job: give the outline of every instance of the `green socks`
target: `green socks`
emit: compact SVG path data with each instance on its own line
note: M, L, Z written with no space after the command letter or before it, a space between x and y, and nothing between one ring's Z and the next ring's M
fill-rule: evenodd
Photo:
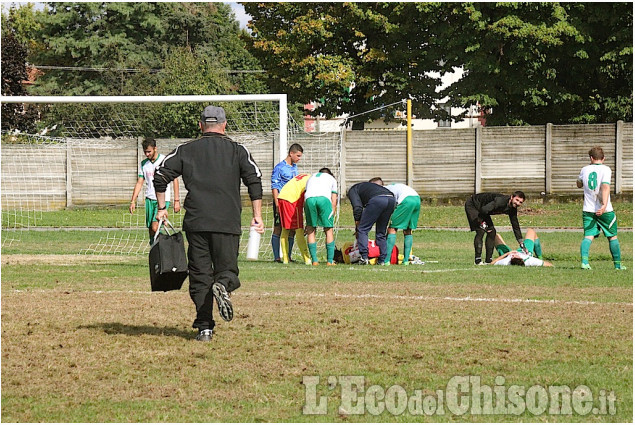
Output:
M530 239L525 239L524 242L525 247L529 253L534 253L534 241Z
M327 263L333 263L334 261L335 243L334 241L330 243L326 243L327 257ZM318 256L314 257L317 258L317 257Z
M537 238L534 242L534 250L535 256L539 259L543 259L543 255L540 240L538 239Z
M390 264L390 260L393 248L394 248L396 241L397 234L388 234L387 237L387 253L386 258L383 263ZM404 257L404 261L407 261L406 257Z
M317 253L317 243L308 243L308 247L312 261L313 262L318 262ZM327 250L328 252L328 248L327 246Z
M326 243L327 261L329 263L334 263L335 243L334 241L330 243ZM317 248L317 242L315 243L308 243L308 249L310 253L311 259L313 263L318 263Z
M620 244L618 239L609 240L609 248L611 253L615 268L621 268L621 251ZM581 244L580 249L582 264L584 265L589 263L589 254L590 248L592 241L591 239L584 238Z
M582 242L581 241L580 251L582 264L588 264L589 262L589 256L590 248L592 243L592 239L584 238Z
M408 264L410 255L412 249L413 241L413 236L411 235L405 235L404 238L404 257L403 264ZM388 251L388 255L389 253L388 260L390 257L390 255L392 251Z
M618 239L612 239L614 240L609 240L609 246L613 261L616 268L620 268L621 266L621 252L620 245Z

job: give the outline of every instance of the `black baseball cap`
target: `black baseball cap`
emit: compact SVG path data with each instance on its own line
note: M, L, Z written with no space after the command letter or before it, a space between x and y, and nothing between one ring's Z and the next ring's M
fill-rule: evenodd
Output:
M226 121L225 110L221 107L209 105L203 110L201 114L201 122L206 123L222 123Z

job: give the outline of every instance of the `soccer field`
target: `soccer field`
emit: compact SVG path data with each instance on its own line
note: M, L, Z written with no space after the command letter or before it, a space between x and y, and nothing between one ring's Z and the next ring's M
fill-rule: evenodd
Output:
M150 293L146 256L78 255L79 249L99 233L84 231L24 231L21 242L2 251L2 419L6 422L156 422L291 421L295 422L476 421L632 422L633 311L632 232L620 232L623 262L629 269L625 272L613 271L606 238L598 238L591 249L592 271L579 270L580 232L552 231L539 233L546 257L556 268L519 268L472 265L472 232L423 230L415 232L414 252L426 265L378 267L287 265L240 261L243 286L233 294L234 320L228 323L218 320L212 344L198 343L190 326L195 312L186 287L175 293ZM342 230L338 246L350 235ZM502 233L506 239L513 240L511 232Z

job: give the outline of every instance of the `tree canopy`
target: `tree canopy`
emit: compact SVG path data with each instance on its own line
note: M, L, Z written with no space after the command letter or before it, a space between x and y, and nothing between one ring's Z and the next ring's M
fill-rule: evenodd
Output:
M412 99L416 116L443 118L444 112L436 106L446 97L453 106L479 105L490 112L487 123L503 125L592 122L632 120L632 4L622 3L376 3L244 3L245 9L253 18L249 25L252 32L250 49L268 71L268 81L274 91L287 90L293 101L304 103L320 101L313 113L330 117L344 113L355 114L408 98ZM443 91L436 90L440 82L431 72L443 73L459 67L464 68L464 77ZM366 116L375 119L381 112Z
M444 59L451 65L464 67L465 76L441 94L449 94L452 104L464 106L478 102L484 108L492 109L487 123L497 125L544 124L611 122L619 119L632 121L632 72L633 46L632 5L624 3L450 3L443 5L448 21L447 54Z
M319 106L312 112L330 117L342 114L353 114L369 110L377 106L392 104L411 97L418 116L431 116L430 107L436 99L435 91L440 78L431 76L430 71L442 70L439 61L441 48L435 37L435 29L440 23L434 11L438 7L427 3L321 3L244 3L245 9L252 17L249 26L252 32L251 50L268 72L268 81L273 91L287 91L293 101L304 103L320 100Z
M2 85L1 88L2 95L9 96L19 96L26 95L26 91L22 82L28 79L27 70L27 48L19 39L16 35L8 20L3 19L3 24L1 40L2 47L1 62ZM18 104L2 103L2 130L17 129L30 131L33 127L35 116L33 111L23 105Z
M489 113L487 121L489 125L558 124L633 121L633 16L631 3L575 3L386 2L244 3L245 11L251 15L250 33L240 29L229 4L218 3L118 2L49 2L41 12L28 3L1 16L3 37L12 33L5 46L26 46L26 60L15 47L3 48L3 79L5 55L15 51L15 60L46 67L45 73L28 93L42 95L126 95L288 93L290 102L302 105L316 100L319 106L310 113L329 117L377 110L358 119L357 128L364 120L382 117L391 120L393 109L402 109L401 100L412 99L414 114L420 118L447 119L447 114L439 103L465 107L477 104ZM440 91L442 74L463 68L463 78ZM20 72L17 67L7 67L7 72ZM237 72L265 69L266 73ZM172 121L173 129L186 126ZM12 81L21 81L21 74L15 74Z
M161 75L169 61L188 55L209 73L202 76L218 82L212 86L223 89L222 93L243 93L264 90L262 84L240 74L229 74L230 70L257 69L259 64L246 50L240 35L240 29L229 6L223 3L184 3L110 2L87 3L75 2L49 2L47 12L40 16L39 41L48 48L34 53L30 58L35 64L56 67L70 67L74 69L49 69L41 79L35 91L40 94L89 95L143 94L166 95L164 80L172 78L175 82L179 79L174 77L175 68L169 69L170 77ZM187 87L197 92L211 88L208 83L201 81L198 87ZM186 80L190 75L180 75Z
M24 67L28 53L29 62L40 67L45 72L29 90L29 94L44 95L202 95L256 93L266 92L266 85L252 74L239 71L260 69L258 62L246 49L241 30L229 5L222 3L100 2L96 3L68 2L49 2L44 11L35 11L32 4L10 9L8 14L3 16L3 29L10 27L16 39L29 47L20 58ZM142 109L146 117L141 119L144 132L157 137L189 137L197 134L196 120L201 105L157 104ZM91 116L95 107L72 108L61 104L46 109L44 119L37 125L41 127L55 124L59 132L65 131L61 121L86 121L82 115ZM4 60L5 50L3 43L3 79L5 74ZM14 79L23 80L23 75L14 74ZM6 67L7 72L17 69Z

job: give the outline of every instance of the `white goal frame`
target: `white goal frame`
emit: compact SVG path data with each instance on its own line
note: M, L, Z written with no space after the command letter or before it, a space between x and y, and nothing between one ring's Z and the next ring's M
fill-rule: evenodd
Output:
M62 136L48 135L49 125L38 133L7 133L17 141L15 148L10 142L7 153L13 159L7 162L7 193L4 186L0 190L3 198L0 202L8 211L2 225L8 236L3 238L2 245L20 242L22 231L37 228L43 212L63 206L74 206L77 193L78 205L97 205L118 206L121 202L123 186L118 178L114 187L113 196L105 200L91 191L91 186L82 180L90 171L91 158L100 158L102 149L115 149L113 158L124 159L120 167L130 167L128 150L135 149L139 161L141 137L135 134L137 122L124 114L113 116L113 122L107 121L101 122L101 115L95 115L95 126L87 126L87 131L83 132L82 119L62 124L62 131L70 131L69 135ZM228 121L237 125L235 141L253 147L252 153L261 156L266 152L267 169L286 159L290 143L300 143L304 149L302 172L312 172L326 166L334 171L338 184L338 192L342 190L343 152L343 129L337 132L306 132L302 123L296 122L288 112L287 94L247 94L243 95L111 96L0 96L0 103L32 105L71 105L70 110L85 104L90 116L93 105L180 104L279 103L262 111L264 120L260 120L258 108L255 116L241 115L244 121ZM79 254L140 254L147 251L148 245L144 233L143 210L138 207L134 214L124 212L114 228L103 227L104 235L97 242L82 250ZM28 157L30 149L23 146L41 147L55 159L44 168L38 168L37 177L43 176L45 184L41 184L42 179L19 179L21 173L28 173L32 167ZM259 247L264 260L268 260L272 253L270 244L264 239ZM186 139L156 138L163 148L170 150L169 145ZM251 129L251 124L269 126L262 135L258 129ZM184 215L180 212L175 214L173 222L178 226ZM338 201L336 213L336 235L340 206ZM268 231L272 216L264 217ZM325 238L318 231L317 238L320 244ZM19 185L15 196L11 184ZM241 234L241 253L245 244ZM28 193L27 198L18 196L23 192ZM60 173L65 176L65 193L63 178L59 178ZM14 208L14 198L20 201ZM253 131L255 139L248 139ZM57 128L56 124L51 127L51 132ZM246 122L248 129L241 129ZM271 208L266 214L272 214Z

